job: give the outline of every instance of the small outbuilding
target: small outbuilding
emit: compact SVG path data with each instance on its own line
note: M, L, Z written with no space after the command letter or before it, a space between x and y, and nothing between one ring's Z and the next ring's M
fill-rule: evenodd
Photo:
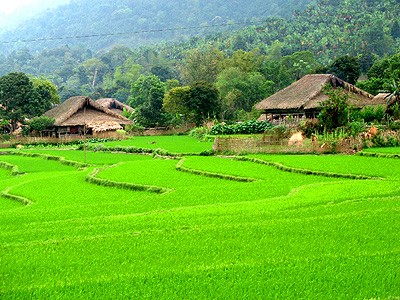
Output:
M73 135L82 135L86 134L91 135L97 135L100 133L112 133L119 129L123 129L127 124L132 124L132 121L125 117L101 105L88 97L80 96L70 98L59 105L48 111L43 115L55 119L54 127L50 134L57 137Z
M270 116L269 119L274 120L282 120L290 116L294 119L311 118L315 118L319 113L319 104L330 98L325 94L323 90L326 85L330 84L334 89L341 88L348 94L350 104L356 107L361 108L371 105L376 105L377 101L373 101L374 96L340 79L334 75L328 74L311 74L303 77L289 86L267 98L255 105L255 108L263 112L264 116Z

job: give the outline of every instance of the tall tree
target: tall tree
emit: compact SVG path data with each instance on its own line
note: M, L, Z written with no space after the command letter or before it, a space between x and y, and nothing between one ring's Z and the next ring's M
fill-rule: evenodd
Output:
M131 94L128 100L128 104L138 110L138 120L141 125L150 127L151 126L158 126L163 125L164 121L164 112L162 108L165 91L165 84L157 76L153 75L141 75L132 85L131 90Z
M19 72L11 73L4 76L0 77L0 103L3 107L0 111L0 115L3 120L9 122L10 131L15 131L18 122L24 122L25 118L31 118L40 115L50 108L52 99L49 102L51 92L47 93L48 98L41 98L40 92L44 92L45 88L35 89L33 84L27 76L26 74ZM43 85L38 85L39 87L43 87Z
M396 19L393 24L391 28L391 36L395 39L400 38L400 26L398 21Z
M58 93L57 87L49 80L44 78L31 78L31 79L33 86L41 100L41 102L43 105L43 109L46 110L50 107L55 104L59 104L60 102L60 96Z
M201 125L202 121L203 122L209 118L213 118L218 116L221 108L218 89L212 84L204 81L193 83L190 87L190 101L188 105L189 109L194 113L196 125Z
M339 89L332 89L332 87L325 87L325 93L330 97L320 104L320 113L318 117L321 123L327 130L331 130L339 127L347 125L349 120L349 114L348 95Z
M329 72L335 75L341 79L346 81L351 84L355 84L361 74L361 66L359 62L358 58L351 56L346 55L338 58L328 67L328 72Z
M248 112L252 109L253 105L257 102L272 94L274 83L266 80L262 74L258 72L245 72L235 66L224 70L219 75L216 84L220 94L221 98L223 113L223 118L228 119L235 118L235 113L240 110Z
M189 85L193 83L201 81L205 81L209 83L214 83L218 75L222 68L222 63L224 59L224 54L220 50L210 47L206 47L201 49L197 48L189 51L185 59L185 63L181 67L181 75L184 83Z

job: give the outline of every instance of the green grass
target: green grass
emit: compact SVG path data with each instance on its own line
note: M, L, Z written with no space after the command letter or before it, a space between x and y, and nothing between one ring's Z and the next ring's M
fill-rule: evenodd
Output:
M106 142L102 144L107 147L121 146L126 147L133 147L149 149L162 149L172 153L199 153L205 151L210 151L212 148L213 142L200 141L193 137L189 136L136 136L138 137L133 137L126 140Z
M286 166L318 171L329 172L341 174L348 174L361 175L399 179L400 173L400 160L384 159L379 159L372 157L353 156L345 155L278 155L256 154L247 156L250 157L268 161L278 162Z
M0 197L0 299L6 299L237 299L388 299L400 297L399 261L400 247L399 231L400 193L398 159L351 156L311 156L268 155L256 157L295 167L324 171L379 176L383 180L352 180L285 172L270 166L219 157L186 157L183 166L198 171L257 179L252 182L242 182L182 172L176 169L179 160L124 154L87 152L87 160L98 167L109 165L96 176L102 179L168 188L171 192L160 194L100 186L86 182L85 178L96 166L80 169L36 157L0 156L0 160L16 165L27 174L12 177L9 171L0 169L0 192L8 188L10 193L31 199L29 207ZM82 152L54 150L28 150L62 157L82 162Z
M363 149L363 152L370 153L374 153L391 154L399 154L400 156L400 147L387 147L383 148L367 148Z
M73 151L64 149L57 150L51 149L33 149L29 150L21 150L17 152L30 154L35 153L59 157L63 157L67 160L75 161L83 163L86 157L86 164L103 165L107 165L114 164L118 163L122 161L139 160L146 160L151 159L151 155L135 155L123 153L96 152L90 151L86 151L86 152L77 150Z

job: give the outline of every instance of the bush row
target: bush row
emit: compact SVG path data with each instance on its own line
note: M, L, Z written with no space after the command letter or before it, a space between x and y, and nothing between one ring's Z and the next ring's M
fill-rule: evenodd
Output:
M133 153L136 154L151 154L156 150L145 148L136 147L130 146L120 146L106 147L102 144L98 144L100 145L86 145L86 150L94 151L115 152ZM84 150L85 146L84 144L78 146L77 150Z
M400 146L400 135L396 132L384 132L386 133L381 133L372 138L373 145L376 147L396 147Z
M95 151L112 152L118 152L134 154L149 154L168 157L191 156L210 156L214 154L214 150L209 150L203 151L199 153L194 152L182 153L173 153L163 149L159 148L155 149L145 148L130 146L119 146L107 147L102 144L98 145L87 145L86 148L87 150L97 152ZM80 145L77 150L84 150L84 145Z
M82 145L86 142L87 143L102 143L110 141L115 141L115 139L113 138L89 138L85 140L83 139L79 139L68 141L47 141L49 142L43 141L38 141L34 142L24 143L23 144L25 148L36 147L60 147L69 146ZM14 148L18 145L22 143L20 141L12 144Z
M271 162L258 159L254 158L250 158L241 156L242 157L235 157L234 159L242 161L247 161L272 166L280 170L287 172L297 173L306 175L310 175L328 177L336 178L355 179L359 180L374 179L382 179L380 178L372 177L364 175L346 174L334 173L330 172L316 171L304 169L295 168L286 166L276 162Z
M176 170L193 174L200 175L213 178L216 178L228 180L242 182L253 182L257 180L258 179L242 177L217 173L209 172L200 170L196 170L188 168L183 166L184 162L184 159L181 159L176 166Z
M95 168L90 174L86 176L85 180L90 183L95 184L101 186L114 187L122 189L125 189L133 191L143 191L155 193L160 194L166 193L171 191L171 189L168 189L160 187L146 185L142 185L124 182L118 182L106 179L104 179L96 177L98 174L102 169Z
M231 125L221 124L217 124L212 127L210 131L211 136L212 135L216 135L237 134L252 134L263 133L267 130L272 128L273 127L269 122L265 121L254 121L250 120L242 123L233 124Z
M361 152L356 153L361 156L371 157L388 158L395 158L399 159L400 158L400 154L391 154L377 153Z

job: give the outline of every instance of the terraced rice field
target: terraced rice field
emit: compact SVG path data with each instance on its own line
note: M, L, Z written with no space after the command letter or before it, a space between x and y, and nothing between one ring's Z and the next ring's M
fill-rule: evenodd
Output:
M122 147L135 147L147 149L163 149L173 153L179 153L200 152L210 150L214 142L200 141L190 136L186 136L181 136L137 136L124 140L115 141L111 141L103 143L104 146L109 147L121 146Z
M12 176L9 170L0 168L0 299L271 299L398 299L400 295L400 159L393 158L329 155L322 156L252 155L253 161L239 161L234 157L204 157L196 156L159 158L151 156L116 153L89 152L85 155L89 166L66 165L65 161L9 154L0 156L0 161L18 167L20 175ZM69 150L27 150L23 153L37 153L61 157L68 161L84 162L84 152ZM340 177L344 174L363 175L369 179L358 180ZM281 170L274 165L265 165L261 161L278 163L289 168ZM306 175L303 170L320 171L319 175Z

